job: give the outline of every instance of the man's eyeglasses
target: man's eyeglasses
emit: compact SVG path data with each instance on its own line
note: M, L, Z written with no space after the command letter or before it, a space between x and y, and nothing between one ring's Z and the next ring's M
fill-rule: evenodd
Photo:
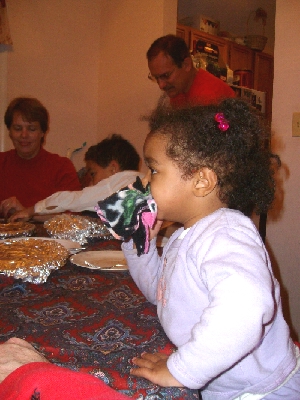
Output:
M151 73L148 74L148 79L156 83L160 82L158 81L160 80L164 82L168 81L173 73L175 72L176 68L176 66L171 72L167 72L163 74L156 76L151 75Z

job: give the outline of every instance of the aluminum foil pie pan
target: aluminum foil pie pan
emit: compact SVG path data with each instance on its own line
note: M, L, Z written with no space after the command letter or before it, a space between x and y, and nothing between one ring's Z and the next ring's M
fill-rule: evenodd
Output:
M48 234L52 237L58 239L63 239L72 240L78 242L82 245L88 242L87 238L92 237L97 237L101 238L106 239L112 238L111 234L102 222L93 218L70 214L61 214L50 219L43 224L46 229Z
M46 240L31 238L26 238L22 239L11 239L0 241L0 273L12 276L16 279L21 279L25 281L37 284L45 283L52 270L58 269L64 265L69 255L69 251L61 244L53 240Z
M4 239L13 237L24 236L30 236L34 233L35 227L35 225L27 222L12 222L10 223L0 223L0 239Z

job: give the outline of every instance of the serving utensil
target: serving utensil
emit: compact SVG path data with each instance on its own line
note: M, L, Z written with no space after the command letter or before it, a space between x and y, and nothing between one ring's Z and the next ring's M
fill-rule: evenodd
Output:
M86 249L86 247L76 247L72 248L69 248L69 251L71 254L75 254L81 251Z
M86 265L92 268L97 269L101 269L106 270L115 268L120 267L124 267L127 265L125 264L116 264L102 268L103 267L98 266L87 261L84 261L85 265Z

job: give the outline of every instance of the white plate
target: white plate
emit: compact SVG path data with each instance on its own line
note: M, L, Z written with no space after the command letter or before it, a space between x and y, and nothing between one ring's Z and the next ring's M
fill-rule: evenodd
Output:
M70 259L71 262L79 266L91 269L98 269L110 271L118 271L127 270L128 268L124 255L122 251L108 251L102 250L104 251L92 251L82 252L72 256Z
M31 236L31 237L26 236L26 237L9 238L9 241L10 240L17 241L25 239L29 239L29 238L33 239L44 240L50 240L55 241L59 243L65 247L70 253L74 254L74 253L79 251L82 249L80 243L69 240L61 239L50 238L44 237L35 237ZM6 239L7 241L8 239L8 238Z

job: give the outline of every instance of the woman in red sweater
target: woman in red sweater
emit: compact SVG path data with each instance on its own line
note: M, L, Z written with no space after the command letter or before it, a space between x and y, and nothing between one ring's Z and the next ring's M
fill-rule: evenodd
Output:
M0 214L3 203L7 206L8 202L11 208L16 210L20 204L25 207L27 207L48 196L58 191L67 190L80 190L81 188L75 168L69 159L46 151L43 147L44 138L49 128L49 116L47 110L38 99L25 97L12 100L5 113L4 120L9 131L9 135L15 148L5 152L0 152Z

